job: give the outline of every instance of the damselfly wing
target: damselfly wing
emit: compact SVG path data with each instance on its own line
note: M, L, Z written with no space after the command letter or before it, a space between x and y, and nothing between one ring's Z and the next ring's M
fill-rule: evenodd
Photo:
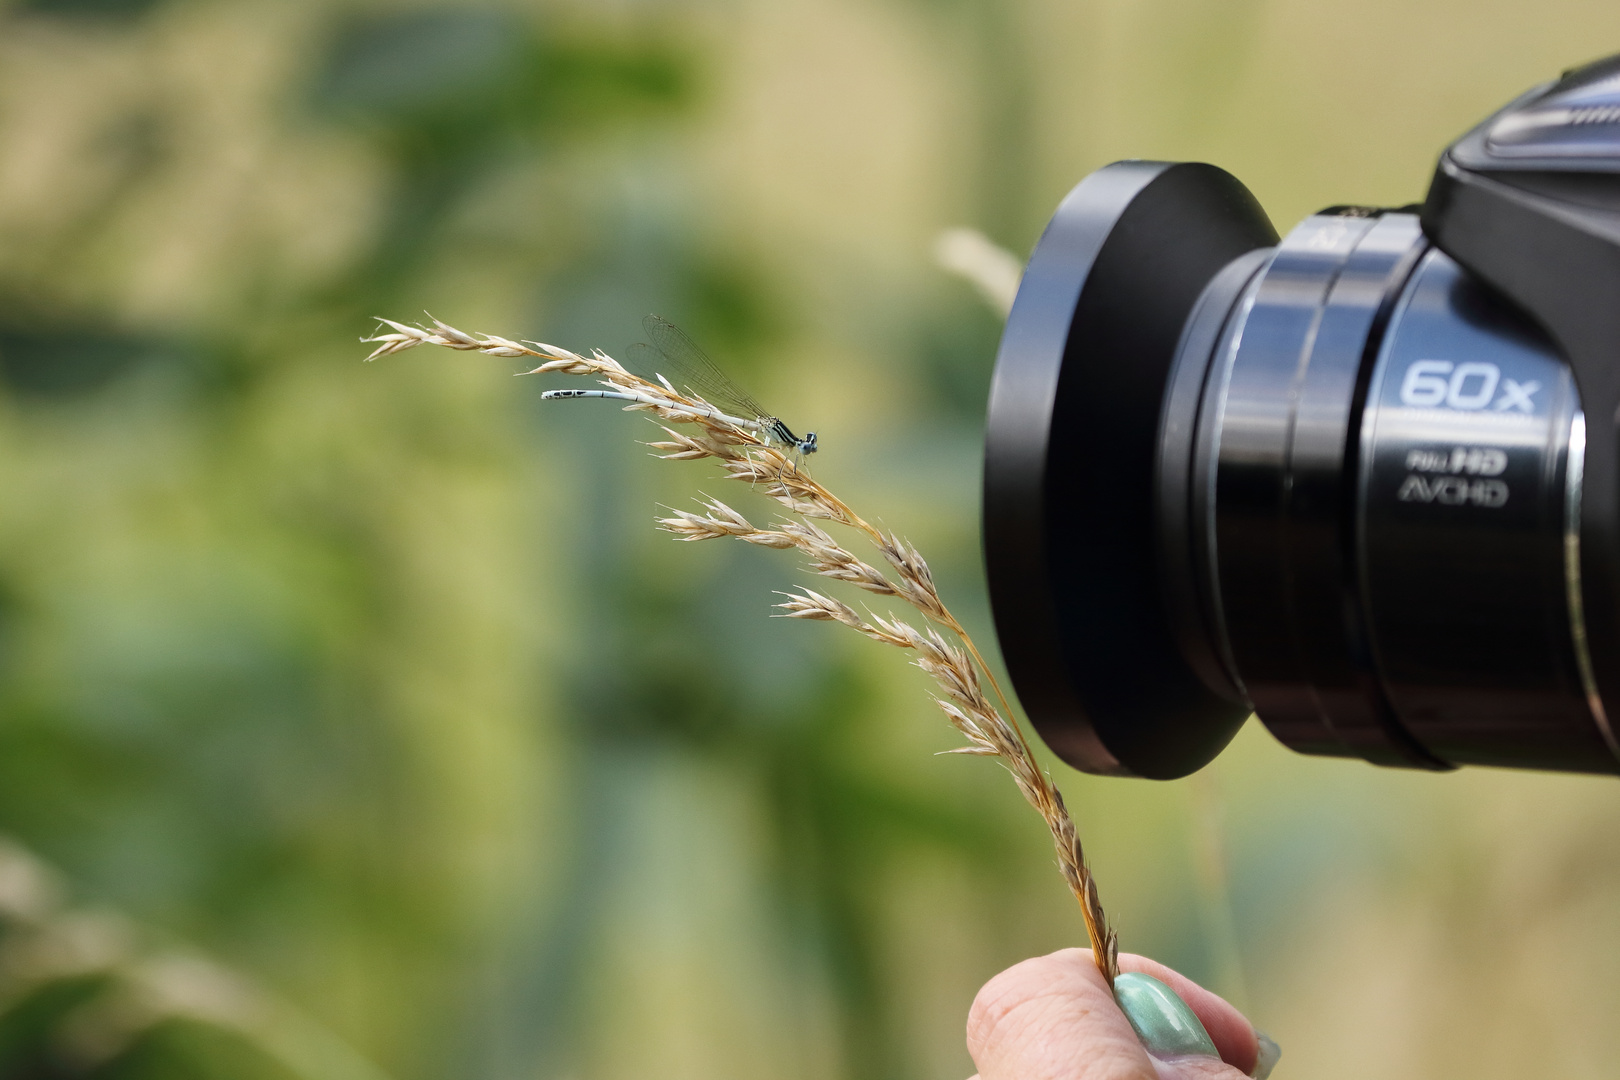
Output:
M817 441L814 431L801 439L778 418L766 410L722 371L685 331L659 316L649 315L642 321L651 343L639 343L630 348L625 366L633 373L650 381L659 381L659 375L678 391L700 397L721 411L755 423L759 432L770 440L804 454L817 452Z

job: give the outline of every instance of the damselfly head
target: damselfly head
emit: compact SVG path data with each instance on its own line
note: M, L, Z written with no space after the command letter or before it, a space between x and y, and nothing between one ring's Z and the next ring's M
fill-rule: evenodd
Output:
M808 455L816 452L818 448L817 441L817 434L813 431L809 431L800 444L799 448L802 453Z

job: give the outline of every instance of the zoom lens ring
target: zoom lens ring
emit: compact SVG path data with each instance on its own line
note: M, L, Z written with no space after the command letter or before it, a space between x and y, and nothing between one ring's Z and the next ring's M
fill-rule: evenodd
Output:
M1318 214L1302 223L1282 242L1212 372L1200 427L1210 505L1207 529L1215 566L1213 603L1221 612L1233 662L1259 717L1284 743L1304 752L1365 758L1381 764L1440 767L1401 727L1381 692L1362 632L1353 558L1356 424L1367 354L1398 287L1423 244L1413 216Z
M1299 388L1330 288L1360 239L1374 224L1368 219L1312 217L1285 236L1260 281L1250 307L1211 379L1211 402L1205 409L1208 455L1213 461L1213 548L1216 558L1216 586L1234 663L1258 715L1269 722L1305 684L1291 631L1285 558L1290 443ZM1319 753L1345 753L1329 728L1318 720L1303 728L1272 729L1290 746Z

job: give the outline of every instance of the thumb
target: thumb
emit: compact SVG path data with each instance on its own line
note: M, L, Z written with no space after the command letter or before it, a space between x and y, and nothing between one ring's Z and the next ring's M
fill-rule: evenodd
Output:
M968 1021L968 1048L983 1080L1024 1080L1035 1076L1057 1080L1166 1080L1170 1077L1240 1080L1255 1063L1257 1044L1253 1029L1232 1006L1167 969L1141 957L1121 956L1122 968L1146 971L1161 981L1144 980L1140 974L1122 980L1121 1000L1139 1021L1146 1020L1148 1041L1156 1053L1151 1057L1086 950L1070 949L1017 964L988 982L974 1001ZM1197 1033L1197 1042L1163 1037L1169 1029Z

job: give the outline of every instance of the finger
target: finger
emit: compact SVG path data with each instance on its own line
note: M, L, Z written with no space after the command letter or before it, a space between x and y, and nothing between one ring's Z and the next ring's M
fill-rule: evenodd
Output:
M1193 1011L1201 1021L1224 1061L1246 1074L1253 1070L1257 1059L1258 1043L1254 1028L1240 1012L1223 999L1162 964L1143 956L1123 953L1118 957L1121 970L1147 974L1169 986Z
M983 1080L1026 1080L1032 1076L1060 1080L1154 1080L1158 1073L1087 950L1069 949L1020 963L991 979L977 996L970 1011L967 1034L968 1048Z

